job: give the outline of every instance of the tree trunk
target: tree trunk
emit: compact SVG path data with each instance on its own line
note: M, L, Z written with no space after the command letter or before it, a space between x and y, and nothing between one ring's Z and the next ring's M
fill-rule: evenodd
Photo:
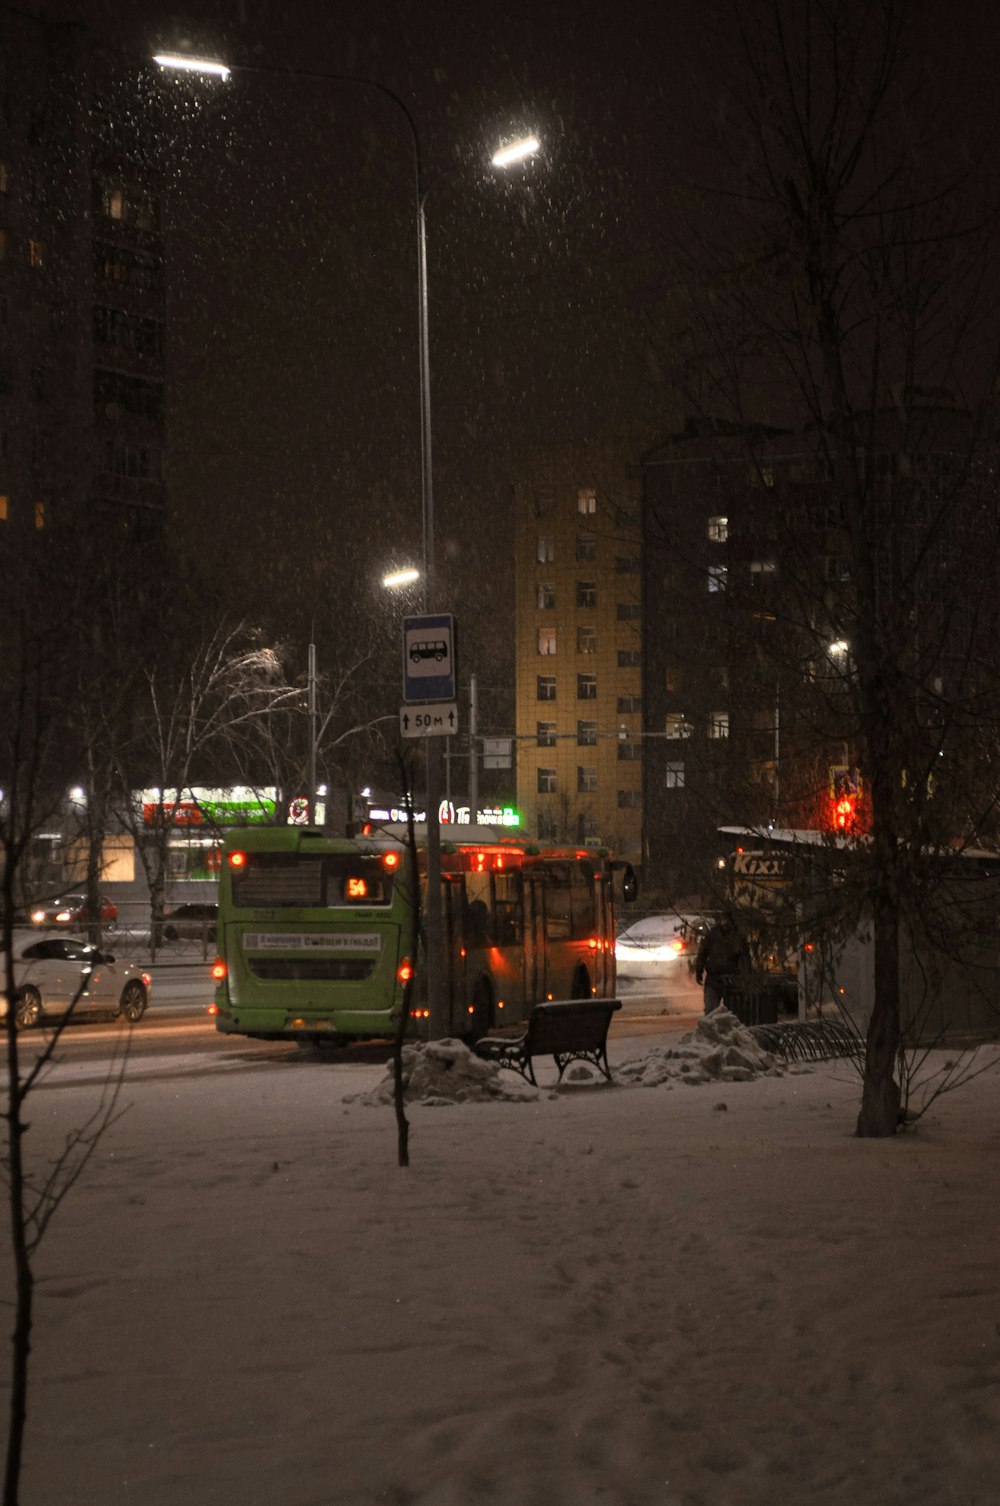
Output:
M874 1003L867 1034L862 1100L855 1133L860 1137L881 1138L896 1135L899 1124L901 1090L895 1076L900 1036L899 932L897 914L885 904L879 904L874 919Z
M11 1382L9 1412L9 1433L4 1473L3 1506L18 1506L23 1444L27 1413L28 1373L33 1304L33 1278L28 1247L24 1200L23 1138L25 1126L21 1118L19 1055L14 1012L12 1004L6 1018L6 1055L8 1140L5 1158L8 1187L8 1204L15 1275L14 1327L11 1336ZM8 984L12 981L9 969Z

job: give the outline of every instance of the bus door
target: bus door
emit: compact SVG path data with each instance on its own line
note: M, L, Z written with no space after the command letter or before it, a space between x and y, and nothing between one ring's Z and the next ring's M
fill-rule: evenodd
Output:
M544 885L537 875L526 871L523 875L524 952L525 980L525 1003L529 1006L544 1000L546 995L544 909Z
M496 868L492 874L493 942L492 961L498 1006L497 1022L519 1021L526 1016L527 983L523 881L521 868ZM503 1004L502 1011L498 1008L501 1000Z

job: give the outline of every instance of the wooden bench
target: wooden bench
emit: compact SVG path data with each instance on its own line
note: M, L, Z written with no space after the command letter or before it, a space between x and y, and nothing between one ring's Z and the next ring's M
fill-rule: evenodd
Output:
M518 1072L537 1087L532 1064L532 1057L551 1054L557 1066L560 1080L567 1065L574 1060L586 1061L597 1067L608 1081L612 1080L607 1058L606 1043L612 1015L622 1007L618 999L586 999L539 1003L534 1006L525 1031L516 1037L487 1036L476 1042L473 1049L481 1057Z

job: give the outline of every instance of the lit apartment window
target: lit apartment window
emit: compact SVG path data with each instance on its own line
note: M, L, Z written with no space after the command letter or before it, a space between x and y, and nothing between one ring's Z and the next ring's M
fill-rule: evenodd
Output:
M641 711L641 697L637 695L631 695L629 696L619 696L617 703L617 709L619 713L631 713Z
M595 582L576 581L576 604L578 608L597 608L597 587Z
M710 713L708 729L709 737L715 739L723 739L729 737L729 713L725 710L717 710Z
M539 563L550 563L554 561L554 539L550 536L538 536L536 550L536 558Z
M597 536L590 533L579 533L576 540L576 561L590 561L597 558Z
M596 513L596 489L582 488L578 490L577 503L578 514L589 515Z
M692 729L684 714L680 712L668 712L666 717L665 736L669 739L681 739L689 737Z
M640 808L642 803L642 795L641 790L623 790L619 789L617 793L617 800L618 808L623 809L633 809Z
M597 626L587 625L577 627L577 652L581 654L595 654L597 650Z
M555 608L556 594L554 585L547 583L539 583L536 588L536 607L540 610L550 610Z
M556 627L542 627L537 630L537 652L541 655L554 655L556 651Z
M708 517L707 524L707 537L711 542L725 543L728 539L728 533L729 523L728 516L720 515Z
M636 667L641 667L641 650L635 649L617 651L617 664L619 668Z
M597 698L597 679L595 674L577 674L577 700L593 700Z
M597 746L597 722L590 720L578 720L577 727L577 745L582 746Z
M577 792L584 793L592 793L597 791L598 785L598 777L597 768L578 766L577 771Z
M777 571L776 560L772 559L752 560L750 564L751 585L761 583L773 577Z
M618 621L627 621L638 620L641 615L641 607L639 603L618 603L616 606L616 617Z
M556 677L552 675L538 675L536 682L536 700L541 701L556 701Z
M43 530L46 526L46 505L44 501L36 501L34 505L34 526L36 530Z
M123 188L106 183L102 188L101 205L104 215L108 218L118 221L124 220L125 214L125 197Z
M685 767L683 761L667 761L665 768L665 789L680 789L685 787Z
M45 264L45 245L43 241L39 239L29 239L28 245L29 261L30 267L37 269L42 269Z
M10 503L9 496L5 494L0 494L0 522L5 523L9 521L10 513Z
M727 565L709 565L708 570L708 592L725 592L727 581Z
M555 769L539 767L537 771L537 792L541 794L548 794L555 793L557 788L557 777Z
M537 721L536 726L536 746L541 747L556 747L556 723Z

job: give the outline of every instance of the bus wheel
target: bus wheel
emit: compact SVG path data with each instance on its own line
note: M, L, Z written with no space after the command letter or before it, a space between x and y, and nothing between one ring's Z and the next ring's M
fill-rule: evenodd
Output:
M579 967L574 977L571 996L572 1000L591 998L591 985L589 973L585 967Z
M492 988L487 978L479 978L473 991L471 1012L468 1016L469 1026L466 1033L468 1039L474 1041L489 1033L492 1024L493 1004Z

